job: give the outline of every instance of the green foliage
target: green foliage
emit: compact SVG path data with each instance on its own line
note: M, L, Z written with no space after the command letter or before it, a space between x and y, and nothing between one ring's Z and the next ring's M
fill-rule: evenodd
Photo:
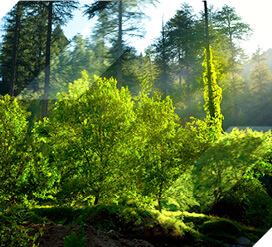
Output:
M175 114L171 99L168 97L162 101L155 96L151 99L145 95L141 95L137 103L136 114L136 120L134 129L134 136L137 147L136 148L136 157L135 161L138 167L136 171L137 180L139 180L139 189L144 196L148 195L160 200L164 191L172 182L172 181L178 177L181 165L178 161L178 143L176 140L177 115Z
M64 247L82 247L86 246L86 238L81 233L78 237L77 234L74 232L72 232L70 236L66 236L64 239Z
M44 222L39 222L42 220L41 219L48 222L52 221L57 224L62 224L66 225L75 223L79 223L76 221L78 221L80 214L82 210L76 208L61 206L57 207L40 207L31 209L31 212L37 217L36 219L38 222L35 223L42 223ZM34 220L35 222L35 217Z
M48 147L49 154L53 157L53 162L60 176L60 197L71 198L76 197L78 193L82 193L86 196L93 195L98 201L101 196L113 196L112 192L117 189L120 182L120 174L125 173L124 161L129 151L128 146L130 139L131 122L134 120L133 103L128 89L123 88L119 91L116 87L116 81L113 79L105 80L107 79L96 78L96 82L90 85L84 94L80 95L83 89L79 89L80 85L87 86L90 80L86 73L83 73L83 78L70 85L68 94L62 96L62 99L57 102L52 117L36 124L34 132L37 133L39 141L45 143ZM74 185L79 184L71 191L63 191L64 188L73 188L68 184Z
M212 212L222 217L222 216L227 217L245 224L254 226L259 228L268 230L271 226L272 215L270 210L272 202L272 200L261 183L256 179L251 180L243 179L238 184L228 191L220 201L213 208Z
M3 247L9 246L12 247L26 247L31 246L35 247L34 241L37 236L31 237L28 235L28 231L32 230L31 229L27 227L23 226L28 223L27 218L26 210L22 208L18 207L13 207L4 211L0 211L0 237L1 235L0 246Z
M177 210L177 209L181 211L195 211L199 208L199 204L194 196L194 182L191 174L191 170L193 169L188 168L185 172L180 175L179 177L165 193L165 196L167 201L165 207L165 209L170 211Z
M12 99L8 95L0 97L0 168L1 172L0 177L0 192L0 202L7 201L13 201L22 200L22 198L27 191L27 183L29 172L29 164L30 156L28 152L27 141L27 133L28 123L27 118L28 114L23 108L22 110L20 103L16 99Z
M208 62L207 60L207 51L205 50L204 49L205 57L203 64L204 68L205 66L205 71L203 75L204 89L204 99L205 101L204 108L206 112L206 120L209 124L213 126L215 134L219 135L222 131L222 126L223 116L221 112L221 108L220 106L222 99L222 90L218 85L216 81L216 75L215 68L213 62L212 48L208 48L210 49L210 59ZM208 67L207 61L210 65Z
M272 206L272 200L270 196L263 190L265 189L258 189L260 190L255 190L250 193L252 194L248 194L247 199L246 201L245 199L245 215L243 220L244 220L247 224L252 225L261 229L265 229L269 230L271 226L272 216L271 210L270 210Z
M223 195L245 177L252 178L252 169L256 170L263 169L262 162L260 162L264 156L268 153L271 147L271 133L265 133L255 132L249 129L245 131L239 131L238 129L234 129L230 134L225 134L218 139L200 158L199 160L195 162L194 177L196 182L195 191L201 201L201 196L205 201L204 205L208 205L214 201L218 201Z
M231 243L232 242L236 242L237 237L243 236L249 239L254 242L258 241L263 235L266 232L262 230L258 230L251 228L247 227L236 222L228 219L210 216L204 214L200 214L184 212L182 214L183 220L186 225L191 227L195 231L197 231L200 236L200 239L204 240L204 241L208 239L213 240L221 241L221 245L217 245L222 247L222 242L226 243L227 242Z
M7 96L0 97L0 163L1 171L0 178L1 184L0 189L1 193L0 200L0 204L23 203L26 205L30 205L39 199L44 199L48 198L48 193L53 190L54 181L55 181L53 170L49 165L49 157L46 157L43 152L43 148L39 143L35 142L35 138L28 136L28 123L27 118L29 115L18 101Z

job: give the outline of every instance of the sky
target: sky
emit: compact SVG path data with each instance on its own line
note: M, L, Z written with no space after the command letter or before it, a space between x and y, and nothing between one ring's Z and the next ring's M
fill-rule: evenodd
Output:
M250 0L207 0L208 6L212 5L216 8L220 8L225 4L235 8L237 15L241 16L244 23L250 24L250 25L254 32L250 39L250 40L242 42L241 45L249 56L258 49L258 45L262 50L266 50L272 47L272 29L271 31L272 16L271 12L272 6L272 1L268 0L260 0L256 1ZM160 0L160 3L155 7L148 7L146 10L151 19L145 20L144 24L146 29L146 35L144 39L136 40L130 44L136 47L139 52L143 52L146 47L153 42L155 38L159 37L162 24L162 18L164 18L164 22L167 22L181 6L185 2L192 6L196 13L203 9L204 5L202 0ZM86 16L82 17L82 13L79 9L75 14L74 19L68 23L68 25L64 28L65 32L69 39L78 33L88 36L90 33L90 27L94 25L96 20L88 21ZM5 0L4 4L1 2L0 19L18 0ZM80 0L80 4L86 4L93 1L88 0Z

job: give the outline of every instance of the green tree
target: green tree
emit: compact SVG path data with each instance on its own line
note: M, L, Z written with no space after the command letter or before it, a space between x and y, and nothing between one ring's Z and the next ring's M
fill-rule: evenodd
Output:
M36 2L20 2L23 10L20 21L20 44L17 49L16 77L14 82L14 95L25 99L34 98L38 98L41 94L41 83L44 83L44 75L43 71L45 67L46 41L46 20L49 16L45 7L45 3L40 1ZM1 90L0 88L2 94L8 93L8 87L12 78L12 54L14 39L14 32L16 25L14 18L14 8L5 19L3 42L1 49L0 61L1 59L0 71L1 79L2 77ZM64 35L60 25L53 25L52 33L51 52L52 57L58 55L63 48L68 45L68 40Z
M163 193L167 190L172 183L180 174L180 164L177 158L178 142L175 141L178 116L174 112L174 108L171 100L168 95L162 102L158 97L149 98L146 94L142 94L139 99L135 110L136 114L136 120L134 130L134 135L136 147L136 164L134 169L137 183L136 186L143 196L148 196L157 200L159 209L161 212L161 201L163 197Z
M238 97L237 93L239 90L240 84L240 80L236 81L237 75L235 75L239 70L239 61L243 56L243 50L237 45L239 41L247 39L251 33L251 29L249 25L242 22L242 18L236 14L235 8L224 5L221 10L214 14L213 19L213 24L218 33L224 35L226 38L226 45L224 49L230 51L230 57L228 62L229 66L229 74L231 83L230 88L232 95L234 110L235 121L235 125L238 126L239 120L239 112Z
M47 38L46 42L45 61L45 75L44 94L42 104L42 119L48 115L48 99L50 88L50 70L51 50L52 28L53 23L54 24L63 24L68 21L67 20L72 18L72 10L76 8L76 2L70 1L61 2L57 2L49 1L46 7L48 13L47 26L47 32L46 36Z
M269 97L268 93L269 85L272 81L272 75L270 70L267 64L266 63L267 60L265 56L265 53L262 53L260 48L257 49L257 50L252 56L253 67L251 72L249 75L249 82L251 85L252 91L256 94L258 98L259 104L264 105L265 100Z
M253 178L252 171L262 171L264 168L262 160L270 150L271 146L271 133L265 133L255 132L249 129L245 131L239 131L238 129L234 129L230 134L224 134L195 162L194 179L196 183L195 192L204 207L204 205L210 205L219 201L225 194L227 192L242 181L242 179L249 178Z
M95 83L90 84L91 80L87 73L83 72L83 77L70 85L68 94L62 96L62 99L58 101L54 110L54 115L37 125L37 133L41 133L41 141L47 143L53 147L51 154L61 176L59 192L63 193L65 189L70 188L69 197L73 197L72 194L84 194L85 197L95 197L94 204L98 203L100 199L107 197L109 198L114 197L114 192L123 179L121 175L125 169L122 157L126 156L127 148L127 144L130 138L130 127L133 120L133 103L128 89L123 88L119 91L116 87L116 80L112 79L108 80L104 79L96 78ZM43 132L47 133L45 137L42 134ZM77 186L81 186L79 190Z
M0 98L0 136L1 140L0 157L0 161L1 173L0 178L1 184L0 188L1 192L1 201L7 201L16 202L21 197L24 192L25 175L27 174L27 166L29 155L27 151L26 143L28 123L27 118L28 114L21 107L19 103L16 99L12 99L7 95Z
M47 193L49 193L52 188L53 181L50 175L50 170L44 157L41 152L42 150L41 146L36 145L33 139L28 134L28 118L30 114L26 112L21 103L17 100L12 98L8 95L0 97L0 161L1 172L0 177L1 184L0 189L1 192L0 201L1 206L5 206L5 204L25 203L27 204L39 199L45 199Z
M106 13L107 17L104 15L103 19L99 19L100 23L103 24L104 29L99 29L99 32L108 36L112 45L111 54L113 61L116 61L116 76L118 83L118 88L121 88L123 85L123 54L127 51L125 41L126 37L136 36L143 37L143 29L139 23L145 16L143 12L139 10L141 6L145 6L149 4L154 4L157 0L147 0L143 1L135 0L131 1L127 0L113 0L115 1L105 2L97 1L91 5L86 5L85 13L89 15L89 18L92 18L97 13L101 16L103 12ZM108 27L106 27L105 22L101 23L106 18ZM110 33L105 33L105 30ZM137 26L135 24L137 19Z
M9 92L10 96L14 96L14 86L16 79L17 65L18 51L19 39L20 25L22 13L22 6L20 2L17 3L16 12L16 17L14 33L13 47L12 54L12 70L11 75L10 90Z
M203 27L199 23L196 17L193 13L192 7L187 4L183 4L180 10L177 11L174 17L171 18L167 23L167 27L169 39L169 44L171 52L171 59L178 62L176 62L178 81L181 87L182 83L182 78L184 81L189 93L192 89L193 85L191 85L194 80L196 75L195 71L199 65L200 62L198 56L200 52L202 44L201 45L203 34Z
M157 87L161 92L164 98L166 97L171 85L172 79L171 73L170 58L170 51L169 42L168 29L167 31L166 26L163 21L162 24L162 28L161 35L153 46L155 57L155 59L156 65L159 71L158 79L155 84Z

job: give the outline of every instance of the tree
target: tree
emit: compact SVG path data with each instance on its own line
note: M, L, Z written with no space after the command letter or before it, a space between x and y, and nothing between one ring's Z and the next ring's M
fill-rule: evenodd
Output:
M14 86L16 78L17 62L18 52L19 38L19 34L22 11L22 7L20 2L18 2L17 5L16 14L16 18L14 34L13 46L12 57L12 69L11 76L10 89L10 93L9 91L10 96L14 96Z
M239 88L238 81L235 80L236 76L234 75L239 67L239 60L243 56L241 48L236 45L238 41L248 38L251 33L251 29L249 25L241 22L242 18L237 15L234 8L224 5L221 10L216 13L213 17L213 22L214 26L218 33L226 36L227 40L227 45L224 49L229 50L231 55L229 61L229 71L231 78L231 86L233 99L235 119L235 125L238 126L239 120L239 108L237 100L237 92Z
M22 199L22 196L24 192L24 172L27 176L27 171L28 161L29 155L27 151L26 141L28 124L27 118L28 114L21 107L19 103L16 99L13 99L8 95L0 97L0 138L1 139L0 158L1 175L0 176L1 184L0 188L1 192L1 196L0 198L1 202L8 201L14 203L18 200Z
M86 197L93 197L95 205L104 197L113 197L113 192L123 180L121 175L126 169L122 159L126 154L127 150L127 144L131 138L130 133L130 125L134 118L133 107L133 103L128 89L123 88L119 91L116 87L116 80L112 79L108 80L99 78L90 86L91 79L85 71L83 77L70 85L68 94L64 95L57 103L53 114L49 119L45 119L44 123L40 122L36 128L37 133L41 133L40 140L53 146L51 154L61 176L59 191L61 195L66 187L70 188L68 195L75 194L75 196L81 193ZM76 186L69 187L70 183ZM77 186L81 186L79 190Z
M195 163L194 180L196 183L195 189L199 199L200 200L207 205L210 203L218 202L225 194L228 191L234 186L240 183L241 180L245 178L251 178L252 170L259 171L263 169L261 160L269 151L271 147L271 133L265 133L255 132L249 129L245 131L239 131L238 129L234 129L230 134L224 134L215 142L211 146Z
M170 87L170 81L172 81L170 74L171 69L170 68L170 51L168 43L169 43L169 39L168 32L165 25L163 21L162 22L162 28L161 35L157 40L157 41L153 46L154 51L155 55L155 59L157 67L158 68L160 73L159 74L158 79L156 83L164 98L167 96L167 92L169 91Z
M138 69L134 69L137 71L137 75L140 81L142 82L146 81L147 82L151 85L154 86L155 82L158 80L159 74L159 69L156 63L155 62L155 54L151 47L147 47L145 51L145 55L143 55L141 54L139 58L140 62L140 64L138 67Z
M270 106L271 101L269 96L271 91L272 75L267 63L266 53L262 52L259 47L252 56L251 63L252 61L252 68L248 78L249 86L251 93L251 102L249 103L251 107L250 111L254 114L254 118L256 124L263 125L269 125L268 121L271 119L270 116L271 107Z
M180 10L177 11L174 17L169 20L166 25L169 38L169 44L171 52L171 57L177 64L177 71L179 84L182 85L182 79L184 79L188 90L186 91L190 92L192 88L191 84L194 76L193 72L195 71L199 63L198 54L200 53L203 30L202 26L200 26L198 21L193 13L192 7L187 4L183 4Z
M48 99L50 87L50 69L51 49L52 27L53 23L64 24L68 19L72 18L72 10L76 8L76 3L72 1L60 2L62 1L58 2L49 1L47 6L46 6L48 13L47 33L46 37L47 37L46 43L45 64L45 75L44 94L42 104L42 119L47 116L48 112ZM55 7L55 12L53 8L53 7L53 3Z
M17 79L18 64L19 43L19 39L21 35L22 24L22 20L23 14L25 10L22 2L18 2L15 8L11 10L6 18L6 29L7 33L3 40L3 45L1 50L1 54L6 51L10 52L10 57L8 58L1 56L1 75L3 83L6 83L6 88L4 88L4 93L1 94L9 93L9 95L14 96L15 86ZM9 64L7 67L5 63ZM8 71L5 74L4 71Z
M205 59L203 63L204 67L205 67L205 71L203 75L204 89L204 101L205 99L204 109L206 112L206 120L210 125L212 129L212 131L215 135L216 139L221 132L222 134L222 126L223 116L221 112L221 106L220 106L222 99L222 90L218 85L216 81L216 75L214 66L213 61L212 51L209 47L210 51L209 61L208 59L207 52L205 49Z
M257 96L260 104L263 105L265 100L268 96L267 92L268 94L269 85L272 81L272 75L268 66L266 63L267 60L265 56L265 53L262 53L260 48L258 48L256 52L252 55L252 61L254 64L251 72L249 76L249 82L251 85L252 90Z
M143 196L148 196L157 199L159 211L161 211L161 201L163 197L163 194L180 174L180 168L181 164L178 161L178 142L176 142L176 129L178 126L177 122L178 118L174 111L171 99L167 97L162 101L157 97L149 98L146 94L142 94L139 99L136 110L136 120L134 130L134 137L136 141L136 156L134 169L136 178L136 186Z
M147 0L143 1L135 0L131 1L127 0L116 0L112 1L104 1L106 2L97 1L93 4L86 7L85 13L89 14L89 18L92 18L98 12L101 16L102 10L106 11L107 16L108 23L107 21L108 28L104 29L110 32L109 38L112 45L111 53L112 57L112 60L116 62L117 67L116 76L118 83L118 88L121 88L123 84L123 55L126 50L125 45L126 47L125 40L126 36L134 36L143 37L143 29L139 23L143 18L144 16L143 12L136 10L140 5L144 6L148 4L154 4L157 0ZM135 24L137 19L137 27Z
M3 207L18 203L28 204L38 199L45 199L47 193L49 193L52 188L52 177L48 176L50 169L48 169L47 163L42 154L40 147L34 144L33 139L29 136L28 131L29 123L27 119L30 115L18 100L7 95L0 97L0 167L1 171L0 178L1 183L0 190L0 203Z
M45 66L46 42L46 20L49 16L45 7L45 2L40 1L36 2L29 2L19 2L22 7L22 13L20 21L20 44L17 48L16 74L14 88L14 95L17 96L28 87L28 91L34 90L31 93L35 95L40 93L40 86ZM0 61L1 60L0 72L2 79L1 93L4 94L8 93L8 89L12 76L12 53L14 41L14 31L16 26L14 13L15 9L10 12L5 21L5 33L3 37L3 45L1 49ZM66 37L65 38L59 25L55 25L52 30L51 57L56 55L67 45L68 41Z

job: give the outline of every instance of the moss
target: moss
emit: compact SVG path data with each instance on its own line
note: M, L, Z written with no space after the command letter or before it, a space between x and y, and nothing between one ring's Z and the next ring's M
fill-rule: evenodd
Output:
M145 210L133 207L114 205L98 205L93 207L75 208L64 207L38 208L30 210L33 219L45 219L50 220L57 224L77 224L82 223L104 231L113 230L124 236L143 236L147 239L165 243L169 241L179 242L188 246L221 246L225 242L234 243L238 236L242 236L246 237L252 241L256 242L265 232L247 227L227 219L201 214L176 211L176 212L163 210L161 214L158 210Z

